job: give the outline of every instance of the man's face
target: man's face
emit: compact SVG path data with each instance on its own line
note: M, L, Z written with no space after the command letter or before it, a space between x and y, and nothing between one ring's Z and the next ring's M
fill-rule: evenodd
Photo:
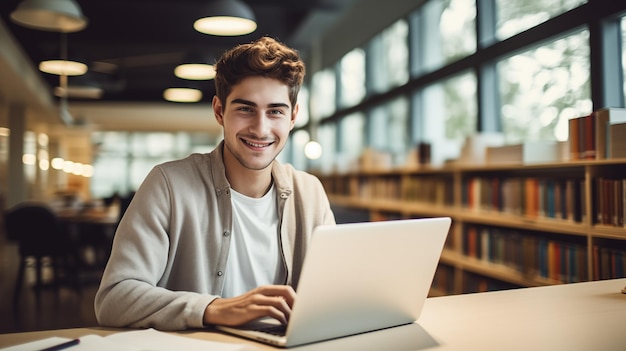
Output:
M225 150L225 159L232 155L242 167L253 170L259 170L267 168L284 147L290 131L293 128L297 111L297 104L293 109L290 102L288 86L275 79L263 77L248 77L233 87L225 105L215 96L213 100L213 106L216 118L224 130Z

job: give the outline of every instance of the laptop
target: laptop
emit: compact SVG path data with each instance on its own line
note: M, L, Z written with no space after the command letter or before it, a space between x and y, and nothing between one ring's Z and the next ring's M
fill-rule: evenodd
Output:
M215 326L219 330L275 346L288 347L321 341L413 323L418 319L428 294L452 220L447 217L422 219L408 219L318 226L314 230L303 266L300 280L297 289L297 295L288 324L284 326L274 319L267 317L239 327ZM277 333L275 329L283 329Z

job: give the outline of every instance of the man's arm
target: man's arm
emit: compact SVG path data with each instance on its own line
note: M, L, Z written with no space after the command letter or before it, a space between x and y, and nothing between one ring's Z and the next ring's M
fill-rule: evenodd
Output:
M165 177L159 169L155 168L148 176L135 195L115 235L113 249L94 302L97 319L101 325L120 327L156 327L160 329L177 330L202 326L204 309L218 296L182 291L173 291L156 286L164 275L170 255L170 239L167 231L169 227L171 198ZM183 279L194 279L190 276Z

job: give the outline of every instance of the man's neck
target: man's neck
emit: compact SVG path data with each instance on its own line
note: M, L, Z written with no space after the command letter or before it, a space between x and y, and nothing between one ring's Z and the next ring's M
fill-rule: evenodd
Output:
M260 170L253 170L244 167L225 150L224 153L224 162L226 170L226 176L232 188L239 193L254 198L259 198L266 194L269 190L272 184L271 165L264 169Z

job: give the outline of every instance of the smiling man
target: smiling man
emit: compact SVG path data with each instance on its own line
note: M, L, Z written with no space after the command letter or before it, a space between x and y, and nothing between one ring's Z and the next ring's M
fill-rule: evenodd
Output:
M180 330L211 325L239 325L261 317L273 317L286 324L296 297L295 292L310 236L316 226L336 222L320 180L311 175L280 163L275 159L285 145L298 113L297 96L303 81L305 67L296 51L269 37L263 37L251 43L238 46L224 53L216 65L216 93L212 105L218 123L223 127L224 139L210 154L194 154L184 159L165 163L154 167L137 191L118 227L111 254L95 299L96 317L101 325L117 327L152 327L164 330Z

